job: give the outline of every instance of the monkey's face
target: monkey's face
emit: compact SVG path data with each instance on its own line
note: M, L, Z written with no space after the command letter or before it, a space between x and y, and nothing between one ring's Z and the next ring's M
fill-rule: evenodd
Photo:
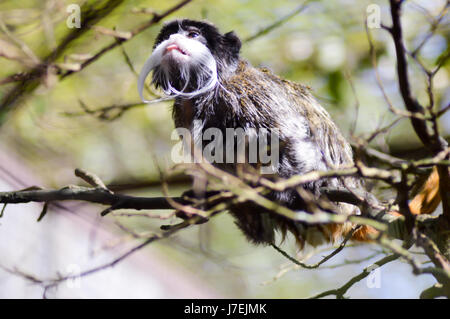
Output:
M139 92L143 101L142 91L147 75L153 70L152 82L157 87L161 87L167 95L175 95L190 98L214 89L219 83L224 70L238 61L241 42L233 32L228 33L224 35L220 34L216 27L208 23L184 19L186 20L175 20L164 26L156 40L152 54L146 62L140 74L138 85Z

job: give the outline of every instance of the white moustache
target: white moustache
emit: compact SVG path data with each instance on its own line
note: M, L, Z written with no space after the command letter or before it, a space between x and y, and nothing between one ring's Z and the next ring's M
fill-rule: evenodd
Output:
M155 103L163 100L172 99L176 97L184 97L191 98L207 92L215 88L218 83L217 68L216 61L207 47L198 41L186 38L184 35L176 34L159 44L154 50L151 55L146 61L140 73L138 81L138 90L141 100L145 103ZM184 88L180 91L174 88L170 82L170 68L163 66L160 71L160 80L163 81L167 89L163 91L167 96L163 98L155 100L146 100L143 95L143 90L147 76L157 67L163 63L164 54L166 53L167 47L172 45L176 45L185 52L187 52L189 59L175 65L179 68L181 80L185 81ZM197 76L197 88L191 92L182 92L188 86L190 79L190 72L196 72Z

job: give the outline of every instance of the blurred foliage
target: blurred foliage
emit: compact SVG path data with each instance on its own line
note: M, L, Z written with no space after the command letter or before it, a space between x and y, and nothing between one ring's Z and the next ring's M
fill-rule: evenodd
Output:
M171 167L170 151L175 142L170 139L173 128L169 103L131 108L115 121L102 121L88 114L70 117L66 113L83 113L82 102L90 109L139 102L136 76L127 64L123 52L127 53L137 73L150 53L161 24L152 27L104 56L78 73L59 81L56 74L46 75L44 83L7 116L7 120L0 128L0 144L19 155L44 179L46 187L58 187L76 182L72 170L78 166L96 173L106 182L119 181L126 183L160 178L156 166ZM364 18L367 6L372 3L380 4L382 24L390 25L387 1L360 0L310 1L306 9L270 32L248 42L244 40L297 8L303 2L288 0L195 0L165 20L177 18L206 19L214 23L224 32L235 30L243 41L242 56L256 66L263 66L284 77L310 86L346 135L356 119L356 134L372 132L380 125L385 125L393 120L376 82L364 26ZM306 297L325 288L344 283L354 266L333 270L292 272L274 283L264 286L257 284L271 279L284 259L271 249L251 246L246 242L229 217L224 215L197 229L192 229L159 245L166 253L195 272L201 271L204 278L226 296L243 297ZM0 1L0 19L13 35L28 46L37 57L47 56L71 30L66 26L67 6L72 3L87 4L94 1L32 0ZM430 31L429 14L436 17L446 1L407 1L402 19L407 48L414 49ZM96 25L127 32L152 16L132 11L144 7L159 13L180 2L175 0L157 1L127 0ZM386 91L396 107L403 109L396 82L394 49L389 35L383 29L372 29L380 72ZM115 39L91 29L75 41L66 49L57 63L77 63L76 55L93 54ZM0 32L0 79L27 69L23 52L4 33ZM417 56L427 65L434 65L439 57L449 48L449 20L448 15ZM408 121L401 121L388 135L374 141L374 145L387 151L404 148L418 142ZM438 109L448 105L450 98L450 66L448 62L434 78L435 99ZM414 92L423 103L427 103L425 78L418 65L411 60L410 76ZM139 230L156 229L162 223L142 218L119 218L122 222ZM440 119L443 135L450 135L450 113ZM353 259L370 254L367 248L349 248ZM390 293L355 289L361 296L386 296ZM0 86L0 99L12 87L13 83ZM147 195L161 194L159 188L155 187L142 192ZM6 50L20 59L5 59L1 54ZM349 77L355 86L356 96L352 93ZM181 192L182 188L172 188L174 194ZM361 106L356 113L356 99ZM406 297L417 295L404 292Z

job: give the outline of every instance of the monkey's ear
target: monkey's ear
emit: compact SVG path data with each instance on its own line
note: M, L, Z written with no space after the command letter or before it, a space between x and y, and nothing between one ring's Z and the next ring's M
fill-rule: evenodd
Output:
M234 31L232 31L225 34L224 33L224 38L227 45L231 48L233 53L236 55L238 55L242 44L241 41Z

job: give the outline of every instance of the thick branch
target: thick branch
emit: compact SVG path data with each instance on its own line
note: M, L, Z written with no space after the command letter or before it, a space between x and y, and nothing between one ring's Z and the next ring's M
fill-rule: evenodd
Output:
M424 109L412 95L409 82L405 48L404 49L402 29L400 20L402 0L390 0L392 21L393 25L390 29L394 42L397 59L397 65L398 81L400 90L406 109L411 112L416 113L424 113ZM440 146L433 144L427 131L426 122L423 120L415 118L410 118L415 131L423 143L425 145L431 148L435 151Z
M77 186L69 186L58 190L34 190L10 192L0 192L0 203L9 204L17 203L40 202L62 201L71 200L77 200L106 205L114 206L114 209L134 209L138 210L147 209L171 209L172 207L166 198L162 197L149 198L143 197L137 197L119 194L114 194L102 188L89 188ZM179 197L170 198L180 203L186 203Z

